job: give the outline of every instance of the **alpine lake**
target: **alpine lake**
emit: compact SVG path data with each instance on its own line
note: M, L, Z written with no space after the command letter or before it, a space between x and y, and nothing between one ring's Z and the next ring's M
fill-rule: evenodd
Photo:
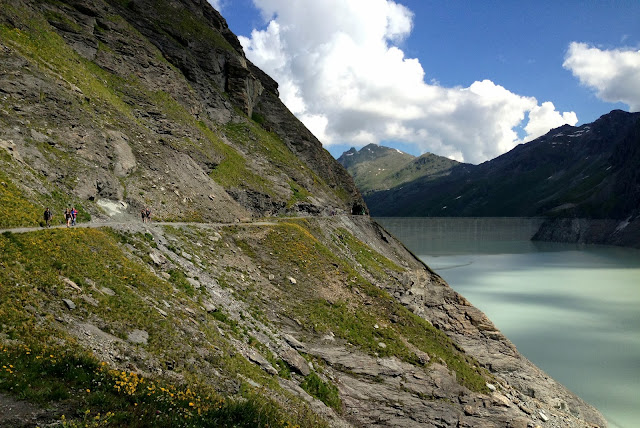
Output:
M375 218L382 225L451 286L487 315L494 323L515 345L522 354L551 376L602 412L612 428L630 428L639 426L640 416L640 250L606 246L534 242L530 240L543 220L533 218Z

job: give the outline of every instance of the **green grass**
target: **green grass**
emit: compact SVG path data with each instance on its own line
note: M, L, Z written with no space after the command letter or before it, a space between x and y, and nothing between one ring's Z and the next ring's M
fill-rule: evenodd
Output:
M0 391L11 393L20 392L19 398L41 405L64 402L67 410L74 409L70 413L57 415L64 427L94 426L131 427L165 426L178 427L269 427L324 426L309 413L294 416L286 414L275 402L264 396L248 391L243 392L241 399L225 398L204 385L176 385L161 379L147 378L131 372L112 369L92 356L79 349L56 347L45 347L21 345L7 346L0 345Z
M283 222L272 228L264 241L252 242L255 255L269 256L262 261L262 265L278 266L285 278L289 272L298 272L299 281L304 281L303 285L283 281L279 288L286 297L283 303L287 312L295 314L305 328L317 334L323 334L330 331L356 348L374 356L389 357L394 356L402 360L419 366L424 364L412 349L417 349L428 354L432 362L442 360L455 375L459 383L477 392L487 392L485 384L490 375L475 360L464 353L445 334L434 327L428 322L412 313L383 290L363 278L343 259L339 257L311 233L304 220L296 223ZM344 230L338 230L331 240L359 257L366 268L378 275L386 269L397 271L402 269L366 246ZM342 294L334 296L332 301L328 301L321 292L333 283L342 284L341 289ZM398 320L393 323L389 322L390 318Z
M161 379L143 379L134 374L113 371L103 366L75 345L76 341L52 315L65 310L60 299L68 298L77 303L72 315L81 319L98 320L101 329L124 339L133 328L149 332L149 343L141 346L161 360L186 361L192 357L201 364L209 364L225 377L236 378L239 374L258 383L270 391L280 391L277 380L237 353L215 352L215 348L225 350L231 346L219 331L219 327L241 339L245 334L230 317L220 312L199 320L200 330L211 347L205 359L188 343L184 343L181 326L191 323L183 312L165 308L169 315L165 319L148 301L171 301L172 308L183 305L197 311L200 303L191 299L189 291L180 287L184 273L178 274L166 281L152 274L148 268L123 252L124 244L136 254L146 255L154 242L145 234L125 234L93 229L60 229L21 234L5 233L0 236L0 340L8 340L1 350L0 361L8 369L0 374L0 389L15 394L24 390L22 398L32 402L48 405L64 400L75 411L63 422L69 426L80 426L110 411L109 419L99 419L107 426L325 426L322 422L296 399L283 407L264 393L245 388L240 396L220 398L195 371L183 371L187 383L174 389L175 396L157 392L162 384L166 390L169 384ZM62 278L72 279L82 291L78 291L64 285ZM97 307L79 298L80 293L92 297L97 303ZM98 292L103 287L112 289L114 296ZM286 364L275 362L285 376Z
M366 270L378 277L383 277L388 273L385 271L404 272L403 268L369 247L344 228L337 229L335 242L349 250L357 262Z
M290 207L299 202L304 202L308 200L311 194L308 190L301 186L297 183L293 181L289 181L289 185L292 192L292 195L287 204Z
M305 166L303 162L291 151L277 134L265 130L255 122L245 121L237 123L230 122L223 127L223 131L227 137L233 141L242 145L249 154L253 154L268 159L271 170L270 173L277 173L276 169L280 169L286 171L291 177L297 177L301 180L310 177L314 185L325 185L324 181L311 170ZM290 181L291 190L294 192L290 206L298 200L302 201L312 194L298 182L294 181Z
M311 395L337 411L340 412L342 404L337 387L331 383L323 381L316 373L313 372L306 376L300 386Z
M8 228L20 226L38 226L43 219L44 208L39 208L33 205L23 192L15 186L5 173L0 170L0 228Z

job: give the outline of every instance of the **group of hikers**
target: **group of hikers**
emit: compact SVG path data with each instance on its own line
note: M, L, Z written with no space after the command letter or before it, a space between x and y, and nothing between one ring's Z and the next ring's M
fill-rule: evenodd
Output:
M65 208L64 215L67 227L74 226L76 225L76 221L78 212L75 207ZM47 207L44 212L44 219L46 227L50 227L52 218L53 218L53 214L51 210Z
M149 207L146 207L141 210L141 216L143 223L149 223L151 219L151 211Z
M71 207L64 210L64 216L66 223L66 227L75 226L78 212L75 207ZM151 211L149 207L146 207L141 210L141 215L143 223L149 223L151 220ZM44 220L46 227L50 227L53 214L49 207L47 207L44 212Z

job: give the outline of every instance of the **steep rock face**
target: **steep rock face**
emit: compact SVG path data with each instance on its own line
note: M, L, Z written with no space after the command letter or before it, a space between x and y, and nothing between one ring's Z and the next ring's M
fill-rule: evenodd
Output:
M198 13L204 13L205 18L221 31L225 39L234 50L216 48L215 56L211 51L211 45L209 39L201 42L189 40L187 53L183 42L177 47L174 38L164 37L161 32L154 31L154 24L158 22L157 11L163 7L155 2L146 2L142 0L136 0L130 22L153 41L172 63L182 70L193 85L199 88L206 98L211 97L210 90L211 76L218 87L225 88L234 102L251 118L255 112L261 125L279 135L288 147L331 187L347 190L351 202L351 211L366 212L366 207L351 179L344 169L338 166L330 155L308 129L291 114L278 98L277 83L271 78L252 64L246 59L236 36L231 33L222 17L204 1L182 0L181 5ZM148 14L147 20L141 19L140 13ZM211 64L218 64L219 68L211 69ZM201 69L205 73L197 73Z
M121 2L38 2L8 0L0 18L5 30L2 45L3 130L0 136L3 146L13 145L12 156L26 164L17 183L41 174L52 178L53 186L71 190L88 212L100 213L91 202L103 199L125 203L130 214L149 204L159 217L230 221L240 218L298 212L350 212L365 205L350 177L277 98L277 84L247 61L235 36L229 30L224 20L206 1L154 2L140 0ZM253 112L264 98L276 108L279 128L265 129ZM279 135L272 131L290 130Z

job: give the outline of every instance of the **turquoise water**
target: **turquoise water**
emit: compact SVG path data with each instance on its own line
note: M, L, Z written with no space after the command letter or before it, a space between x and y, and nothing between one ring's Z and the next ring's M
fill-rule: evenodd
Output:
M457 230L448 241L446 228L435 218L432 225L425 219L386 220L376 219L459 292L484 312L526 357L602 412L612 427L630 428L639 426L640 416L640 251L613 247L534 243L526 240L535 223L516 223L491 223L491 219L483 219L474 227L468 227L472 219L463 219L459 229L452 219L447 219L447 227Z

